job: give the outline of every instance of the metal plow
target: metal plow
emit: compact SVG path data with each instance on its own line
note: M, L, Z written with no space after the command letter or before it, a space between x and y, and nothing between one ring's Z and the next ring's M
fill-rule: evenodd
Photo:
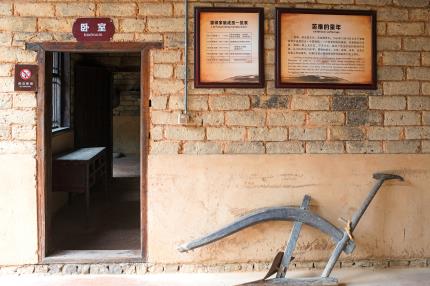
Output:
M284 252L279 252L276 256L266 276L261 280L240 285L338 285L338 279L329 276L333 269L342 252L349 254L353 252L355 248L355 244L352 235L354 230L373 199L385 181L395 179L403 181L402 177L397 175L380 173L376 173L372 176L376 181L371 190L359 208L350 220L344 220L346 224L344 229L338 228L325 219L309 210L310 196L305 195L300 207L274 207L261 209L241 217L236 221L214 232L203 237L177 247L180 252L186 252L214 242L231 235L243 229L253 225L268 221L294 221L294 223L289 239ZM320 277L300 278L285 278L290 263L294 258L292 255L296 245L303 224L313 227L330 236L336 245ZM270 277L276 274L275 278Z

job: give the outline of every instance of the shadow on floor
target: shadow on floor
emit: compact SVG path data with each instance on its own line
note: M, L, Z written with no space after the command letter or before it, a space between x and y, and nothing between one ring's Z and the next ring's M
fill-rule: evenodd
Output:
M71 202L60 210L53 218L52 224L53 242L55 250L109 250L140 249L140 214L139 183L140 181L138 177L122 177L118 178L113 178L108 198L104 192L97 191L97 188L91 191L91 205L89 222L87 222L85 216L85 211L84 196L80 194L73 196Z

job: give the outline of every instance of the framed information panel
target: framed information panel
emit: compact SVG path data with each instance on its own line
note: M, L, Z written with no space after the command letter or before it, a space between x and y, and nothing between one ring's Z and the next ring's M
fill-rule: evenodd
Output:
M277 8L276 13L276 62L275 81L276 87L321 88L343 88L376 89L376 11L326 10Z
M263 8L247 8L195 7L195 87L229 87L256 88L264 86L264 70L263 57L264 49L263 45L264 19L264 12Z

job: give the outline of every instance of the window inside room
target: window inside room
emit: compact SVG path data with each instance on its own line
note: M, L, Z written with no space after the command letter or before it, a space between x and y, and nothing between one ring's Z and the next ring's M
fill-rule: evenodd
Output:
M70 110L69 105L70 99L69 85L68 85L70 74L68 69L68 62L69 58L67 54L59 52L53 52L52 55L52 100L52 130L53 132L61 130L70 127Z

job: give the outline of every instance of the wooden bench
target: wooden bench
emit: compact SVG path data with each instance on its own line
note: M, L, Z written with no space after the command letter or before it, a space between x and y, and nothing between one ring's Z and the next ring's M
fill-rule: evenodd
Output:
M53 159L52 166L52 190L55 192L69 192L69 200L72 193L85 193L86 211L86 218L89 219L90 199L90 190L99 180L103 179L104 188L107 195L108 188L108 172L106 147L92 147L88 148L81 148L69 153L59 155Z

